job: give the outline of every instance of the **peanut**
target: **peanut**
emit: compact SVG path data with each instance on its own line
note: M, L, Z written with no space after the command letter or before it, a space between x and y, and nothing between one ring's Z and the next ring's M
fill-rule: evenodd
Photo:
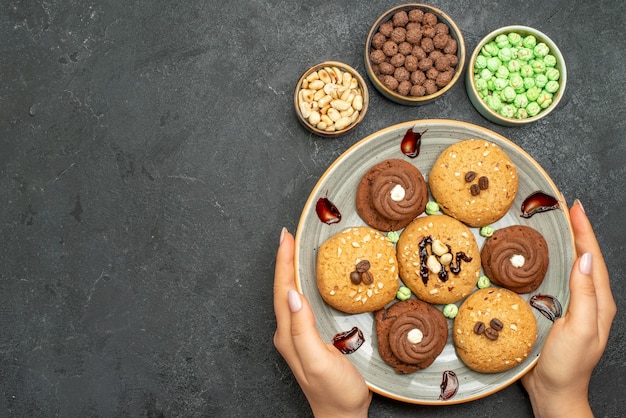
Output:
M305 77L298 93L298 109L301 115L310 125L326 132L333 132L345 130L355 123L364 107L364 99L362 90L359 86L357 79L349 72L336 67L325 67L319 70L314 71Z

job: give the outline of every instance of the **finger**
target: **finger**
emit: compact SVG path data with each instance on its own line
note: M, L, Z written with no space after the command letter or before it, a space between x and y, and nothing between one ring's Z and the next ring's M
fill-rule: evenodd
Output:
M570 303L568 309L567 316L568 322L579 328L580 330L590 332L589 337L593 336L598 328L598 302L594 284L589 274L585 274L586 267L581 268L581 265L591 262L591 253L586 253L577 259L571 269L569 285L570 289Z
M595 290L597 301L598 320L601 325L601 331L608 333L616 311L615 302L611 290L608 271L599 245L591 225L581 204L574 204L570 210L570 215L575 238L575 245L578 254L590 253L592 261L590 281L591 280Z
M291 328L291 313L288 303L288 291L295 288L294 255L294 240L292 235L284 229L281 233L281 241L277 253L275 269L273 294L274 296L274 308L277 324L277 331L275 337L275 346L282 343L281 348L286 350L293 351L292 344L285 342L290 340Z
M292 314L291 323L291 333L295 348L300 359L305 369L310 366L314 366L322 361L321 357L328 354L329 347L321 338L315 324L315 317L308 301L304 296L294 291L292 295L299 298L301 305L301 309Z

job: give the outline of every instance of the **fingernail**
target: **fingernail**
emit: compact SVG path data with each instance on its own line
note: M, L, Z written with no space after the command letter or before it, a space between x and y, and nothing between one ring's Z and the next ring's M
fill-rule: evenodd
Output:
M585 253L580 257L579 268L580 272L583 274L587 275L591 274L592 266L592 254L590 253Z
M288 291L288 301L291 312L295 313L299 311L302 307L302 301L299 294L296 290L292 289Z
M579 205L583 212L584 214L585 212L585 211L584 207L579 199L575 199L574 203L575 205Z
M283 227L280 234L280 243L282 243L284 236L287 231L288 230L284 227Z

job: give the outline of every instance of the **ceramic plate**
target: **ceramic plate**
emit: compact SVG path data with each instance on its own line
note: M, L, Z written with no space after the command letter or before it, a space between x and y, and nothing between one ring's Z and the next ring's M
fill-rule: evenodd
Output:
M304 207L296 235L296 279L299 290L309 299L316 317L318 330L325 341L331 341L333 336L356 326L363 331L366 341L357 351L347 356L363 375L370 389L384 396L411 403L442 405L471 401L488 395L502 389L517 380L532 367L537 360L552 322L534 310L538 326L538 339L529 357L521 364L510 371L494 374L482 374L471 371L457 358L450 334L446 347L433 364L428 368L409 375L399 375L383 362L378 354L373 313L351 315L342 313L325 304L318 293L315 276L316 253L321 244L331 236L350 226L365 225L355 210L355 195L358 183L369 168L385 159L399 158L414 164L426 178L438 155L449 145L464 139L477 138L489 140L503 148L517 166L520 184L517 197L509 213L493 225L495 229L514 224L528 225L542 233L548 243L550 262L546 277L540 288L532 294L521 295L527 300L535 293L554 295L566 309L569 300L568 277L575 255L572 231L568 211L560 209L539 213L528 219L520 217L522 201L531 193L540 190L558 198L561 208L567 207L560 193L545 171L522 149L507 139L487 129L466 123L447 120L422 120L407 122L384 129L365 138L350 148L331 165L319 180ZM406 157L400 150L400 143L406 131L414 126L423 131L421 151L417 158ZM336 205L342 215L341 222L330 225L321 222L316 215L315 206L319 197L326 197ZM443 371L454 370L459 380L458 394L446 401L439 400ZM481 249L484 242L477 228L472 228ZM450 333L453 325L452 320L448 320Z

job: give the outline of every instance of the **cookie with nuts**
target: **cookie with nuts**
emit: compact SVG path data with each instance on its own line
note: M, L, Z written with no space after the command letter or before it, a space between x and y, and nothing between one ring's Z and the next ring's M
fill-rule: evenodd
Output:
M419 217L410 223L401 234L396 247L400 276L405 285L420 299L429 303L440 304L454 303L465 297L473 291L479 278L481 265L479 248L474 236L467 226L454 218L444 215Z
M511 207L517 193L519 182L517 170L509 156L497 145L488 141L479 139L469 139L451 145L442 152L435 162L429 176L428 181L432 195L445 213L472 227L478 227L488 225L495 222L503 217Z
M528 303L516 293L506 289L492 287L478 290L468 297L460 307L453 326L453 339L457 354L463 363L473 370L482 373L497 373L512 369L525 361L534 346L537 336L537 325L535 317Z
M323 300L335 309L346 313L355 314L379 310L394 299L399 286L398 269L394 244L388 240L383 233L366 226L359 226L346 229L336 234L325 241L318 250L316 266L316 276L318 289Z

